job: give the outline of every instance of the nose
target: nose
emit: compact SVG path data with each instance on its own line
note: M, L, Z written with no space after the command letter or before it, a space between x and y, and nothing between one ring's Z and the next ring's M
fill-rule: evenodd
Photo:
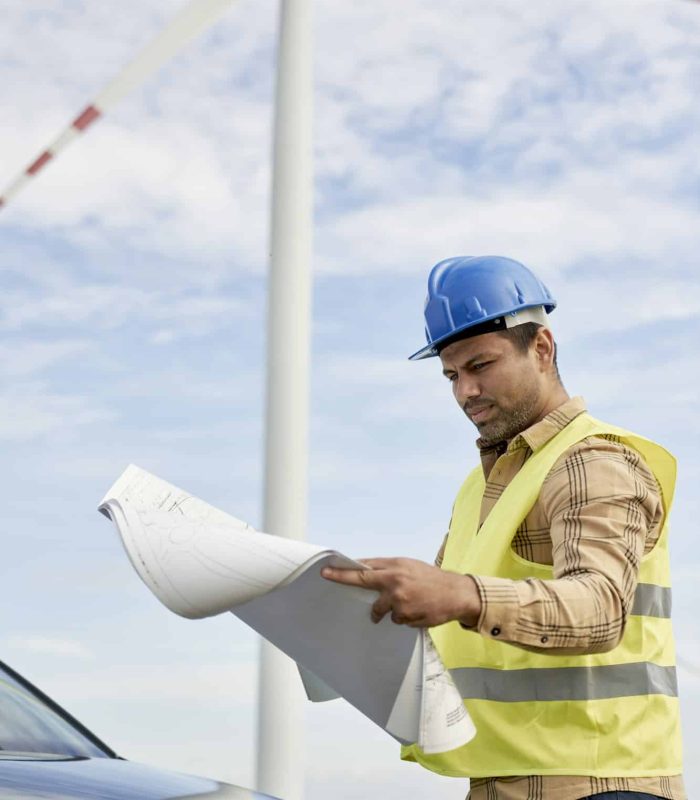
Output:
M466 403L476 398L480 395L480 388L474 377L467 374L460 374L453 383L453 391L455 398L462 408Z

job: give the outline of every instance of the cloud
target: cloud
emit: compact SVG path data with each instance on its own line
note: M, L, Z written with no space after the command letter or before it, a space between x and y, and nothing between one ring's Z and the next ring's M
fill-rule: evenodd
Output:
M417 420L433 417L443 411L452 410L454 405L449 384L441 375L439 364L434 364L435 368L426 370L404 358L376 355L372 353L350 354L344 353L319 359L317 368L320 382L330 387L325 390L329 395L332 390L336 398L334 402L327 401L325 412L352 406L355 412L351 415L343 415L346 425L360 428L375 420ZM335 416L329 415L328 423L337 426L337 422L331 423Z
M253 661L233 661L229 663L212 664L204 661L196 666L171 664L164 670L162 664L137 664L101 665L99 670L92 669L82 672L64 670L52 680L52 692L58 695L66 702L151 702L176 701L180 703L200 703L215 704L221 701L231 702L233 686L244 685L251 688L251 693L237 700L236 705L250 705L254 699L257 676L257 664Z
M668 264L668 244L671 240L678 255L675 262L688 260L697 242L696 227L699 215L690 209L670 208L662 202L617 191L606 182L596 187L590 177L585 181L538 192L535 197L529 189L515 188L503 191L487 191L481 198L464 194L449 197L444 194L402 200L393 205L385 203L347 213L328 226L319 239L323 264L337 274L366 274L383 268L406 273L421 271L444 255L484 253L507 253L535 266L545 278L573 264L596 258L628 260L641 258L645 264Z
M249 79L261 58L271 59L271 16L264 15L259 4L242 31L237 8L143 88L110 113L43 172L17 203L3 210L3 222L33 229L37 226L56 230L64 239L99 254L126 236L134 249L202 262L206 271L234 251L246 266L259 267L265 246L268 185L269 95L272 84ZM0 137L7 160L6 181L36 155L48 140L61 129L173 13L169 4L153 2L125 17L117 3L106 3L98 11L81 2L79 17L57 6L24 13L15 5L7 25L14 35L6 40L10 74L4 84L5 100L13 112ZM64 47L72 54L66 61Z
M320 108L324 153L336 182L329 181L327 191L348 200L334 214L326 208L319 238L322 267L338 275L421 271L440 257L461 253L500 252L518 256L546 274L555 274L587 260L605 259L614 264L636 259L643 269L672 271L680 264L691 262L698 245L698 207L696 198L698 130L700 126L695 75L700 27L695 9L652 2L621 16L597 2L568 5L565 14L552 4L500 3L486 10L469 7L431 12L418 2L399 20L391 16L391 37L381 5L370 11L363 4L342 15L343 31L366 26L375 35L359 37L359 49L339 52L322 84ZM326 49L336 46L329 26L339 12L328 10ZM479 31L465 46L465 30ZM437 74L439 91L428 88Z
M6 647L10 650L25 651L31 653L61 658L65 657L81 660L90 660L94 658L94 654L86 644L78 640L58 638L54 636L30 635L13 635L6 640Z
M644 253L651 262L669 247L686 254L697 248L697 207L691 192L679 192L679 177L699 174L695 159L700 116L693 77L700 31L694 8L649 1L620 18L599 1L578 2L565 13L544 1L526 9L509 0L484 9L453 2L434 10L419 0L412 0L399 17L381 4L357 3L345 10L335 4L318 10L317 173L320 196L320 270L406 270L436 260L435 253L506 251L528 257L546 270L571 263L579 255ZM105 120L46 171L17 207L2 211L6 221L31 228L49 226L74 245L98 255L126 238L133 250L178 258L172 269L184 273L184 263L199 262L202 273L219 282L226 269L259 270L265 262L271 125L273 12L245 17L239 7ZM167 5L153 2L141 10L139 24L106 26L114 11L108 3L100 12L83 7L84 19L46 6L38 14L47 24L30 33L16 7L11 20L21 31L7 45L16 56L14 79L5 85L9 108L16 108L3 149L11 155L39 122L33 108L12 101L29 84L51 128L51 97L61 96L66 116L87 81L76 56L63 65L60 49L71 43L85 56L101 52L99 81L136 47L136 42L162 24ZM31 81L38 68L26 39L44 47L38 64L51 76ZM56 26L53 49L46 35L49 25Z
M116 418L115 412L100 406L84 395L55 393L46 383L37 381L13 384L4 395L0 396L0 439L9 442L23 442L52 433L70 434L74 430L101 423L113 422Z
M73 340L68 339L61 341L6 341L0 344L0 372L9 377L16 378L26 378L53 366L63 361L84 355L94 349L94 343L87 340Z
M152 323L158 326L156 334L164 324L170 326L170 339L187 334L194 335L208 333L219 325L228 324L232 318L248 315L244 303L235 296L189 289L169 288L157 290L134 286L77 284L68 288L62 287L54 291L9 291L0 301L0 308L3 312L0 326L8 331L15 331L30 327L47 328L59 326L104 329L116 328L128 322ZM54 345L54 352L58 352L59 345Z

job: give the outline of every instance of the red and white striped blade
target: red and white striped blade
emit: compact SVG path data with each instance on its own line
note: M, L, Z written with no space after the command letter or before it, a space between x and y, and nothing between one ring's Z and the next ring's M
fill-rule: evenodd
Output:
M27 168L22 171L0 196L0 207L6 206L46 164L52 160L90 125L162 66L190 41L218 19L233 4L234 0L192 0L176 16L98 95Z

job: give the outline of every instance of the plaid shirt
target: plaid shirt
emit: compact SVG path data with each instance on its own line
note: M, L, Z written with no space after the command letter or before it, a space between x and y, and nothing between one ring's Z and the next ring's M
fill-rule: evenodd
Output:
M553 566L555 581L516 581L492 577L475 577L483 606L476 630L486 635L495 627L502 629L499 639L533 651L570 654L602 652L613 648L620 641L633 600L641 557L653 547L661 532L664 513L656 480L638 453L621 444L615 437L589 437L569 449L552 468L544 483L537 502L518 529L512 545L517 554L530 561ZM640 791L671 800L687 800L681 776L607 779L578 776L526 776L520 777L472 779L468 800L575 800L606 791ZM478 442L486 483L480 514L481 526L503 491L535 449L549 440L586 409L583 399L574 397L507 443L485 447ZM444 542L436 561L440 565L444 551Z

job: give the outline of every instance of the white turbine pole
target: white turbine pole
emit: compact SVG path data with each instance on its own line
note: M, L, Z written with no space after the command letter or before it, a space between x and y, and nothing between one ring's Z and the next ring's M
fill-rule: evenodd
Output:
M268 294L268 331L264 530L272 534L299 539L305 538L307 519L307 490L312 232L312 73L311 0L281 0L275 115L270 272ZM257 782L259 790L285 800L302 800L304 768L302 686L294 663L270 644L262 641L260 665Z

